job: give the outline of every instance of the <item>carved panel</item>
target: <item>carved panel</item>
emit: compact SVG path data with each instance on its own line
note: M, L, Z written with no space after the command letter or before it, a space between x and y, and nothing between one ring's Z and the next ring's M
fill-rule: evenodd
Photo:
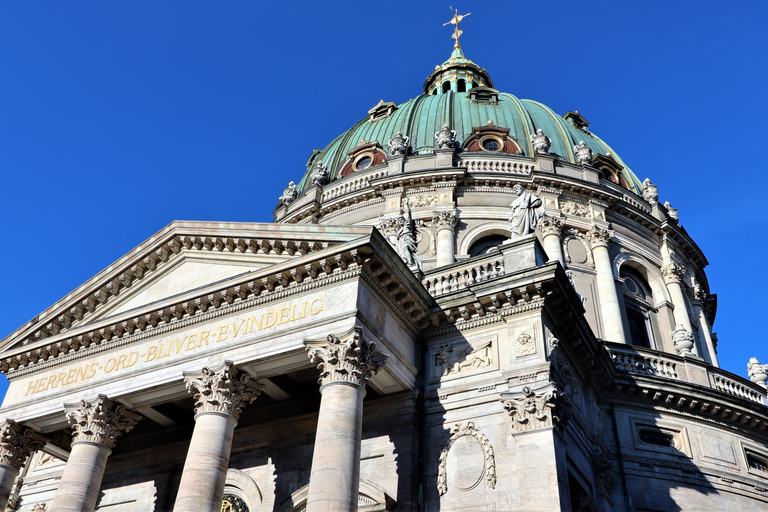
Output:
M496 475L494 451L488 438L470 421L465 424L459 423L455 424L451 430L451 436L440 455L437 480L438 490L441 496L447 493L449 480L453 487L460 491L469 491L475 488L483 481L483 476L489 488L495 488L496 480Z
M410 199L410 205L414 208L418 208L434 206L438 199L436 194L432 193L422 193L411 196Z
M561 210L564 214L573 216L582 217L589 217L589 211L587 207L579 204L573 201L567 200L561 202Z
M591 249L588 241L584 233L572 228L564 231L563 236L563 251L566 263L570 263L586 265L594 269L595 265Z
M536 347L536 339L532 328L519 333L515 339L515 357L521 357L535 354L537 352Z
M439 346L434 351L434 375L438 378L445 376L458 376L474 369L478 369L494 365L496 359L495 354L496 336L489 336L478 342L457 344L453 345L447 344Z

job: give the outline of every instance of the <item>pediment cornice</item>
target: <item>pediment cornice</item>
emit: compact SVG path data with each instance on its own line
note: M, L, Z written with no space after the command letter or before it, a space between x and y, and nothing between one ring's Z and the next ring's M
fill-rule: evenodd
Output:
M372 227L342 228L338 231L321 226L303 226L304 231L318 231L326 236L315 244L326 244L324 248L307 244L308 251L267 267L138 308L68 328L33 341L23 337L10 338L16 344L7 344L0 358L0 372L19 375L117 347L199 322L301 293L364 275L368 283L376 283L376 290L412 331L428 320L426 311L435 304L413 274L400 260L384 238ZM183 244L193 236L176 232L157 241L156 247L164 247L181 239L181 250L192 250ZM275 235L290 234L292 230L272 229ZM82 299L75 297L60 307L66 308ZM276 236L268 243L273 247L273 240L280 242L281 237ZM104 278L121 271L123 265ZM284 226L268 225L272 228Z

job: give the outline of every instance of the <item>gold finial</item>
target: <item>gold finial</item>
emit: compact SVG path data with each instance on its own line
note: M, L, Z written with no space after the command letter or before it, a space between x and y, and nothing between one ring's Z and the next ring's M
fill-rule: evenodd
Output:
M459 50L461 47L459 41L460 36L464 33L460 26L460 22L466 17L472 13L468 13L463 15L458 15L458 9L454 9L451 7L449 7L454 17L448 22L443 24L443 26L450 24L454 25L454 31L451 37L455 39L455 43L454 48Z

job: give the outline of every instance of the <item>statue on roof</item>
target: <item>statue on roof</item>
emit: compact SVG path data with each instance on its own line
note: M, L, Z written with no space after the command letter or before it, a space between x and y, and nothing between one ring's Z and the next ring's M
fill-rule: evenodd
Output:
M540 128L535 132L537 133L531 135L530 138L533 148L534 152L539 153L548 153L551 146L551 141L549 137L544 134L542 129Z
M322 186L326 184L328 179L327 165L322 162L318 162L311 171L310 179L312 185L317 186Z
M586 165L590 163L592 159L593 155L592 149L586 145L586 143L582 140L577 144L573 148L577 163L580 164Z
M435 146L439 149L447 149L454 148L456 143L456 131L450 129L448 124L445 124L440 131L435 133Z
M509 219L511 233L520 237L533 233L540 219L544 213L544 207L541 199L517 184L512 189L513 194L517 196L511 204L510 218Z
M293 181L290 181L288 185L284 190L282 194L279 199L279 204L283 205L287 205L297 198L298 194L297 187Z
M390 139L388 143L390 155L394 156L401 155L407 155L409 147L409 137L403 135L401 131L398 131L396 135L391 139Z

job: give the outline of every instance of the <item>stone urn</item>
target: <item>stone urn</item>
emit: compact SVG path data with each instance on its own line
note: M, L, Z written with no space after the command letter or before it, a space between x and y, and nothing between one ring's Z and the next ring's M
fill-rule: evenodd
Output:
M682 324L678 324L674 331L670 333L672 337L675 349L676 349L679 355L684 356L692 355L692 350L694 346L694 340L693 333L685 328Z

